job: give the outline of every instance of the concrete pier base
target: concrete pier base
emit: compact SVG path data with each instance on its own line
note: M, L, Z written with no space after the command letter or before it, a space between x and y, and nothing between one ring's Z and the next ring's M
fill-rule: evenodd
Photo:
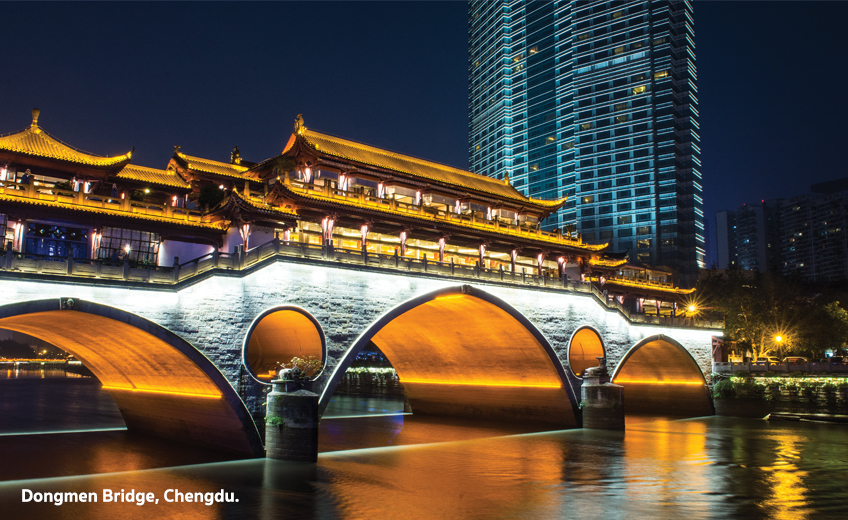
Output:
M306 388L299 388L295 383L277 380L272 382L273 388L267 399L266 432L266 457L279 460L310 462L316 462L318 452L319 396Z
M623 387L609 383L600 384L600 376L585 375L581 389L582 410L583 418L583 427L589 429L624 430L625 426L624 403Z

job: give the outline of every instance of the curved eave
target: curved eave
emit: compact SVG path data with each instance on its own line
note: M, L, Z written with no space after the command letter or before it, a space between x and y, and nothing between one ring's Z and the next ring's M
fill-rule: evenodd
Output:
M183 162L187 170L204 174L242 179L246 179L249 168L204 158L189 156L178 151L175 155ZM211 169L208 165L212 165L215 169Z
M594 267L608 268L612 268L619 267L625 264L626 260L613 261L603 260L590 260L590 265Z
M169 175L164 171L150 168L134 166L126 166L114 176L118 179L131 181L143 184L148 184L162 187L173 188L177 188L183 190L191 190L191 185L180 178L177 174Z
M5 203L19 204L30 206L37 206L56 209L76 213L81 213L132 219L140 220L190 228L223 232L225 229L220 223L196 222L185 220L154 216L138 213L134 213L80 205L10 196L4 194L0 194L0 204Z
M325 156L370 167L406 175L416 179L420 179L462 190L471 193L484 193L486 196L527 206L535 206L537 210L543 213L547 213L560 207L565 203L565 199L551 201L547 201L519 196L513 196L463 184L452 182L436 176L413 172L382 164L367 162L357 158L324 150L317 143L309 142L308 131L296 136L296 141L300 142L313 154L317 156ZM409 156L404 156L403 160L418 161L425 167L438 168L450 168L450 172L459 176L475 176L487 180L491 178L476 175L472 173L434 163L428 166L426 161ZM344 146L367 146L340 138L334 138L349 143ZM374 148L372 153L387 154L391 152ZM295 149L296 143L287 146L287 150Z
M542 237L519 236L501 232L494 229L482 229L472 226L466 226L460 223L447 221L425 215L414 215L371 206L352 201L343 201L335 199L328 199L323 197L303 194L290 190L281 183L280 188L284 189L286 194L296 200L305 200L314 203L316 202L337 208L355 208L359 210L379 215L390 215L394 217L424 223L429 227L433 224L469 231L494 235L500 237L503 243L514 243L518 241L533 243L541 249L549 248L553 246L563 248L563 250L578 251L585 253L597 252L607 247L608 244L598 245L564 243Z
M607 280L604 286L616 286L626 288L629 290L639 290L644 291L647 293L656 293L672 295L687 295L691 294L696 290L695 288L687 289L668 287L663 287L635 282L629 282L618 280Z
M34 125L20 132L0 137L0 151L32 157L47 159L62 163L87 166L107 169L125 165L131 160L132 150L122 155L110 157L101 157L78 150L54 138L39 127Z

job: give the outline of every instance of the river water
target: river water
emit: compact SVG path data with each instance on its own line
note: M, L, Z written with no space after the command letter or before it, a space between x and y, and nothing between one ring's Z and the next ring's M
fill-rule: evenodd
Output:
M630 519L763 518L846 518L848 509L848 426L807 422L783 422L715 417L688 419L628 416L626 432L587 430L528 432L519 425L485 424L470 421L432 420L401 414L402 400L337 396L321 423L319 462L314 465L261 460L234 460L221 454L127 433L114 402L93 379L47 379L0 379L0 519L100 519L173 518L192 519L285 518L396 518L411 519L586 518ZM54 504L22 502L24 492L96 492L99 502ZM168 489L204 493L227 492L237 503L166 503ZM103 503L103 489L151 493L160 503Z

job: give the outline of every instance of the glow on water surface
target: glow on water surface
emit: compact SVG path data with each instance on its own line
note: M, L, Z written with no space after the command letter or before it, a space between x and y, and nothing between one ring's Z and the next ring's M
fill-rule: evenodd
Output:
M372 518L615 518L842 518L848 498L842 479L848 469L848 436L843 425L707 417L683 420L655 417L628 417L627 432L576 430L519 434L515 425L503 427L448 420L426 421L413 416L391 415L379 417L322 420L323 450L316 466L255 459L196 464L204 459L179 462L173 454L157 462L164 465L195 464L139 470L157 456L154 443L120 463L119 448L132 446L132 440L105 442L102 436L129 436L127 432L77 433L60 442L55 434L36 445L28 438L2 437L0 455L8 463L9 449L44 450L55 464L107 470L103 474L40 479L30 471L25 482L8 475L0 485L0 496L5 518ZM226 491L236 493L239 503L206 505L184 503L137 506L130 504L21 504L21 488L37 491L99 491L106 488L153 492L160 497L168 488L204 492ZM364 411L393 413L397 403L381 407L371 400ZM340 408L348 416L355 407L349 404Z

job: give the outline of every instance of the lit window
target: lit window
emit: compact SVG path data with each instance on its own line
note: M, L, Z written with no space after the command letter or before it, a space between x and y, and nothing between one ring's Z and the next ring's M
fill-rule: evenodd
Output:
M518 62L524 57L524 53L522 52L513 58L513 61L517 63Z
M574 148L574 141L568 141L562 145L562 149L564 149L565 150Z
M590 196L586 196L582 197L582 203L586 204L595 202L594 201L595 199L595 197L591 195Z
M662 37L654 40L653 39L653 44L656 45L657 45L661 44L665 42L665 38L663 37Z
M630 120L628 115L620 115L615 118L617 124L618 123L624 123Z
M476 145L475 151L479 151L480 149L480 145L478 145L480 144Z
M578 35L578 40L584 40L588 39L590 33L586 32Z
M620 54L624 52L625 51L625 47L623 46L619 46L614 49L614 53L616 54Z
M628 103L619 103L614 106L614 110L617 111L626 110L628 107Z
M534 163L536 164L529 165L531 166L529 167L531 171L537 171L539 168L538 163Z
M538 52L538 46L535 46L529 49L529 54L534 54Z
M524 65L522 64L518 64L513 68L513 72L519 72L523 70L524 69Z
M635 87L631 90L633 95L638 95L643 93L646 92L646 88L645 84L640 86Z
M622 17L624 13L623 10L620 10L612 14L612 18L615 19L621 18Z
M592 122L588 122L580 125L581 130L589 130L593 128L594 124Z
M655 72L654 77L654 79L660 79L664 78L668 76L668 72L666 71L658 71L660 72Z
M550 136L546 138L546 142L548 143L552 143L556 141L556 136Z

